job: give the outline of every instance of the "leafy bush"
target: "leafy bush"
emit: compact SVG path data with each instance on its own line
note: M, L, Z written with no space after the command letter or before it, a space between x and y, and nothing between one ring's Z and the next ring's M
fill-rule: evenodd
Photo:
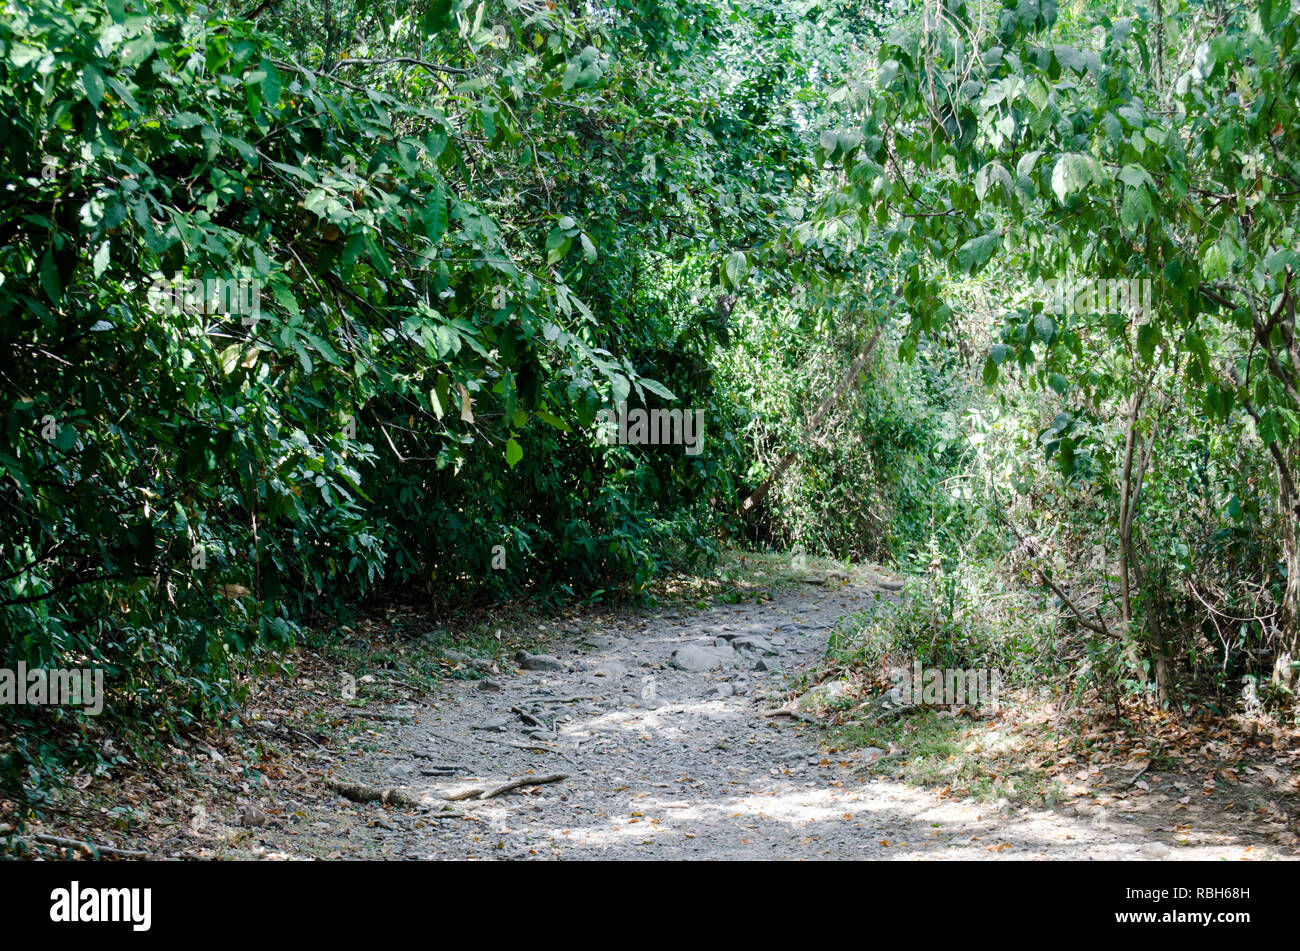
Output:
M832 660L873 671L920 662L923 667L950 669L1000 669L1005 682L1042 682L1057 672L1051 663L1056 631L1055 619L1039 598L1006 584L995 572L966 563L944 565L937 559L926 573L910 577L895 604L884 604L859 614L846 616L832 634L828 652Z

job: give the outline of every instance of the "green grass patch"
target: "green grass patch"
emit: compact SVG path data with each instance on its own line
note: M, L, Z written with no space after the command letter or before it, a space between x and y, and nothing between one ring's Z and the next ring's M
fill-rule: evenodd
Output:
M1043 757L1039 742L1055 742L1055 737L1038 725L1031 734L1003 721L978 721L952 716L942 709L925 709L879 722L857 722L830 729L828 743L841 749L877 748L887 751L865 768L876 775L924 787L946 789L953 796L966 796L982 801L1004 799L1014 803L1041 806L1052 805L1060 799L1060 785L1040 766Z

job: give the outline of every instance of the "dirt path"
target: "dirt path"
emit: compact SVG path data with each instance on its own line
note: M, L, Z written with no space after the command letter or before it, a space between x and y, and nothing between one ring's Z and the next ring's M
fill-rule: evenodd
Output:
M787 689L788 676L815 664L825 651L829 630L840 615L869 606L879 589L867 584L806 586L780 594L770 602L632 617L559 646L556 668L494 674L490 682L457 683L449 697L412 711L413 722L381 724L383 749L334 772L337 779L399 788L425 803L415 811L349 805L361 819L334 844L346 855L417 858L770 859L1084 859L1241 858L1245 842L1219 840L1180 846L1119 816L1101 820L936 798L923 789L871 777L859 769L858 754L828 753L820 729L792 719L761 717ZM562 781L513 791L492 799L448 802L445 797L474 787L487 789L528 772L533 775L566 774Z

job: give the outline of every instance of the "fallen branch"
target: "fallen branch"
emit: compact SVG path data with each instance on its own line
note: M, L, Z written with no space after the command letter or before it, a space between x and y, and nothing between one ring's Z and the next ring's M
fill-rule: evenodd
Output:
M567 774L553 774L541 776L525 776L517 777L499 786L489 789L478 787L463 790L442 797L448 801L462 801L474 798L481 800L488 800L518 788L562 781L568 778Z
M567 774L553 774L539 777L533 776L519 777L497 787L482 794L479 798L484 800L491 799L510 791L521 787L559 782L568 778Z
M145 851L121 849L115 847L43 833L29 833L25 836L41 843L96 852L106 855L133 858L147 857L150 853ZM0 836L11 836L15 835L14 827L7 825L0 825Z
M512 707L511 711L520 717L523 722L529 725L544 729L551 730L550 726L535 716L525 711L519 707Z
M482 787L476 787L449 794L443 796L444 800L453 802L462 801L472 798L481 796L485 791Z
M1152 753L1146 764L1128 781L1125 788L1130 788L1135 785L1138 781L1151 767L1154 763L1156 758L1160 753L1164 743L1157 744L1156 752Z
M418 806L420 802L394 788L381 789L358 783L347 783L326 779L321 781L325 787L338 793L345 798L358 803L378 802L400 806Z
M254 721L252 725L254 729L282 740L291 741L295 739L307 740L319 749L325 749L324 744L314 736L302 730L282 724L276 724Z
M558 756L578 769L579 764L563 751L547 745L539 741L528 743L511 741L488 736L490 741L516 749L533 752L540 752ZM574 752L577 752L576 745Z

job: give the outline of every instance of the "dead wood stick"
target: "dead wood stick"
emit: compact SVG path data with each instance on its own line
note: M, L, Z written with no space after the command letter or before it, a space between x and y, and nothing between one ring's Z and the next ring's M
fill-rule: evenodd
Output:
M505 793L521 787L559 782L568 778L567 774L553 774L542 776L528 776L518 777L481 794L480 799L485 800L494 798Z
M27 833L25 837L17 834L17 838L31 838L38 842L42 842L48 846L61 846L65 848L81 848L81 850L93 850L103 855L115 855L120 856L124 859L142 859L147 856L148 852L137 851L132 848L115 848L111 846L103 846L95 842L83 842L79 839L71 839L47 833ZM16 835L12 826L8 825L0 825L0 835Z
M294 728L286 728L288 733L292 736L303 738L310 742L319 749L325 749L324 745L309 734L301 730Z
M1155 752L1151 754L1147 762L1126 784L1126 788L1131 788L1151 767L1162 750L1163 743L1158 744Z
M289 726L281 722L275 724L256 721L251 725L259 731L283 739L290 740L297 738L303 739L311 743L319 749L324 749L324 745L309 733L295 727Z
M493 798L515 789L527 786L558 782L568 778L566 773L541 776L525 776L517 777L501 785L488 789L477 787L463 790L442 796L446 801L462 801L474 798L485 800Z
M519 707L512 707L511 711L519 716L526 724L538 727L544 729L551 729L548 725L538 718Z
M378 802L400 806L417 806L420 802L394 788L379 789L358 783L348 783L327 779L321 781L325 787L338 793L349 800L360 803Z

